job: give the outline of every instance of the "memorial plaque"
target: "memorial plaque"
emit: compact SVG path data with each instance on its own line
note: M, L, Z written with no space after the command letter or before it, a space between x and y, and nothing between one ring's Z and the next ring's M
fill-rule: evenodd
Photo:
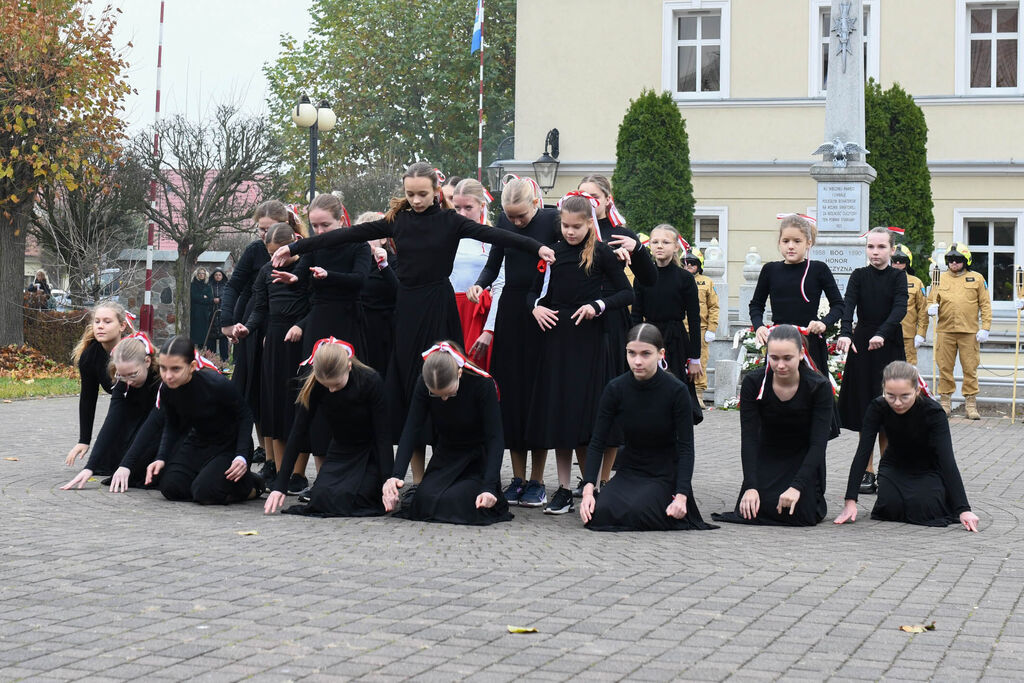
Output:
M849 274L855 269L866 265L866 253L864 247L860 245L845 246L833 245L822 245L815 247L812 253L813 257L826 263L834 274Z
M819 231L862 232L862 183L856 182L819 182L817 188L817 224Z

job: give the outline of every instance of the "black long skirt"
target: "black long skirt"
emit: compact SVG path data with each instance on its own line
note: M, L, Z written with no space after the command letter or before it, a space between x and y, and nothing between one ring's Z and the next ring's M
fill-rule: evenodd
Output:
M411 520L466 525L484 526L513 519L508 503L501 491L485 484L483 477L484 450L482 446L475 448L458 450L442 447L435 447L422 480L411 499L395 516ZM491 508L476 508L476 499L485 489L494 494L498 502Z
M622 374L628 369L625 357L626 336L630 328L630 314L628 308L623 308L608 312L602 316L606 335L607 335L609 371L608 377L617 377Z
M269 323L262 353L261 379L260 386L261 428L264 437L282 440L287 440L294 420L295 406L299 381L297 374L301 361L305 359L302 353L302 342L287 342L283 340L289 328L296 322L292 319L272 318Z
M379 472L373 456L373 451L368 449L359 453L344 454L332 443L325 461L320 469L309 493L310 499L308 504L290 506L284 513L321 517L359 517L380 516L385 514L382 498L382 489L385 479Z
M918 525L940 527L958 523L959 517L953 511L949 502L945 485L939 472L935 471L914 472L897 468L884 458L879 462L878 475L878 488L876 501L871 513L871 519L900 522Z
M391 432L394 445L399 442L417 380L421 376L423 360L421 354L438 341L447 340L460 341L463 337L454 292L449 281L445 279L438 282L417 286L400 286L397 293L394 317L396 323L393 348L385 380L385 394L391 422ZM432 439L432 430L428 420L421 435L421 443L429 443Z
M366 350L363 355L363 361L378 372L385 379L392 351L393 339L395 333L393 311L389 309L378 310L372 309L364 309L365 323L364 329L366 342Z
M232 382L236 383L257 424L261 423L261 412L260 408L261 386L262 358L264 339L264 328L258 328L234 345L234 367L232 373Z
M674 482L625 469L620 468L612 479L602 486L600 494L597 498L593 516L586 528L596 531L660 531L683 530L709 530L719 527L704 522L693 496L687 499L687 514L681 520L666 515L666 509L674 497Z
M537 379L531 400L526 432L528 442L545 448L570 449L584 445L590 441L602 391L609 380L606 337L601 320L586 320L577 326L571 317L576 308L558 309L558 322L553 329L542 331L540 352L535 361L537 368Z
M526 289L515 289L506 287L502 293L496 318L490 371L500 391L500 402L506 449L523 450L545 447L541 444L532 443L525 437L529 408L537 377L537 361L541 353L541 331L531 312L532 306Z
M757 476L760 484L757 488L760 500L759 512L754 519L746 520L740 514L739 507L744 491L740 491L734 511L725 513L712 513L712 519L716 521L757 525L798 526L813 526L822 521L828 512L824 494L824 466L811 480L808 490L803 491L792 514L785 508L781 514L777 512L778 499L790 486L804 460L806 449L796 452L783 444L777 446L765 445L760 454Z
M848 354L838 401L839 414L842 428L860 432L869 402L881 395L882 374L886 365L895 360L906 360L901 330L897 331L899 339L886 339L882 347L873 351L868 350L869 339L876 334L878 325L860 322L854 332L853 343L859 351L855 354L851 348Z
M693 422L695 426L703 422L704 418L702 407L698 399L695 384L687 373L688 360L686 350L687 333L682 321L654 321L653 323L662 334L666 352L665 358L668 371L685 384L690 393Z

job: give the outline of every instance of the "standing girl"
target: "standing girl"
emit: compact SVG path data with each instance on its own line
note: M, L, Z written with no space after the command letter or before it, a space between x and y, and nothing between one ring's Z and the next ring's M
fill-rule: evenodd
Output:
M362 356L368 365L378 372L382 378L385 377L393 343L394 329L393 315L399 283L394 269L398 258L390 248L389 239L372 239L367 243L371 252L372 262L365 286L361 294L361 301L364 312L365 324L366 351ZM385 214L378 212L363 212L355 221L356 225L382 219Z
M108 370L111 351L121 339L129 325L124 308L118 303L108 300L101 302L94 307L81 338L72 351L72 359L78 366L81 382L79 405L80 430L78 443L68 452L65 463L70 466L87 453L91 440L99 387L108 393L112 393L114 382Z
M544 475L547 452L543 443L530 442L527 438L526 425L536 380L537 361L541 347L541 331L532 315L533 302L528 295L538 271L538 261L528 253L497 246L491 248L487 262L467 296L479 297L483 289L494 284L503 268L505 273L502 302L495 318L491 373L501 390L500 406L506 447L510 452L513 477L504 494L509 503L530 507L540 507L547 503ZM501 198L503 210L497 228L528 236L549 247L559 240L560 233L559 211L544 207L540 188L532 178L506 177ZM526 472L527 452L532 449L530 477Z
M245 324L236 325L234 336L244 338L254 329L267 329L262 355L260 402L261 424L267 456L266 472L274 462L274 477L280 469L285 447L294 419L294 403L297 392L297 372L302 359L302 330L296 325L308 313L309 299L305 286L309 271L300 269L298 256L292 256L277 270L269 262L263 266L254 282L253 311ZM266 236L266 249L270 254L293 240L294 233L287 223L277 223L269 229ZM289 491L296 494L307 486L303 470L292 473ZM297 277L300 286L292 286L283 282L289 274Z
M193 501L200 504L225 504L255 498L263 493L263 481L249 471L252 419L247 406L234 384L205 362L187 337L177 336L170 339L161 350L159 362L162 384L158 391L157 405L164 417L164 426L156 458L147 468L145 484L151 484L159 475L159 488L164 497L172 501Z
M902 321L907 312L908 293L906 272L890 266L890 259L895 249L894 234L883 226L868 231L866 248L869 265L854 270L847 285L840 336L836 345L839 352L849 352L844 372L844 380L838 403L842 427L860 432L865 411L881 391L883 370L893 360L905 360L902 331ZM869 456L860 489L860 493L876 493L876 486L873 462ZM885 452L887 438L884 432L878 432L879 453ZM853 326L854 312L858 320L855 333Z
M563 514L572 510L572 492L568 489L574 448L582 470L586 467L586 447L592 432L600 395L609 379L608 353L602 322L595 318L622 310L633 301L633 292L611 249L596 239L594 211L598 200L583 192L567 194L559 203L562 239L554 245L556 261L537 276L529 297L534 303L533 316L542 331L542 340L537 361L537 377L526 428L528 442L553 447L556 453L559 488L545 509L547 514ZM607 276L615 284L611 295L602 295L602 283Z
M716 528L704 523L694 499L691 483L694 461L691 394L680 380L658 368L666 353L661 334L652 324L642 323L628 331L626 351L630 372L613 379L605 388L589 449L580 515L588 529L604 531L700 529ZM617 475L601 488L599 500L594 495L600 460L611 425L617 422L623 425L625 445L618 459Z
M385 411L382 382L378 374L355 358L353 345L331 337L316 341L311 357L312 370L299 393L295 419L284 456L281 471L265 504L265 513L270 514L281 508L289 482L288 472L292 471L314 414L329 415L330 440L325 459L309 492L309 504L288 508L287 513L317 516L377 516L385 513L380 494L385 479L393 469L393 454Z
M833 392L829 381L807 364L807 353L802 334L795 326L783 324L773 327L767 338L767 365L746 375L742 381L740 399L741 421L741 452L743 480L735 511L711 516L716 520L735 523L798 526L811 526L821 522L827 511L825 497L825 453L834 410Z
M417 382L407 421L399 444L392 476L383 485L382 498L385 509L391 511L396 507L413 452L423 428L429 418L437 435L431 459L414 496L404 499L399 516L420 521L473 525L486 525L512 520L512 515L500 489L500 469L504 447L496 387L489 375L469 362L455 343L445 340L421 354L424 359L421 376Z

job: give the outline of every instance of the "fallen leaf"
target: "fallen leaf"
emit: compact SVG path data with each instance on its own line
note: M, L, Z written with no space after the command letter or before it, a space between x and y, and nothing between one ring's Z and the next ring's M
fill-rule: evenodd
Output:
M538 633L536 627L520 627L509 625L507 625L507 629L509 633L516 634Z
M32 384L36 381L33 379L25 379L27 380L23 380L23 383L29 385L27 384Z
M11 461L17 461L20 460L16 457L5 457L4 460Z
M86 481L90 483L97 481L98 480L94 477L91 477Z
M244 531L237 531L236 533L241 536L253 536L258 535L258 531L254 530L248 530Z
M3 403L8 404L13 402L10 400L3 400Z
M908 633L912 633L916 634L936 630L935 622L934 621L929 624L901 625L898 629Z

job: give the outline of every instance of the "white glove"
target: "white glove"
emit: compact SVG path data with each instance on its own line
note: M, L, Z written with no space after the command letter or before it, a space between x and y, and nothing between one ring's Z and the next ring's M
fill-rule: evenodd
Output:
M989 331L982 329L977 332L976 337L977 341L980 343L986 342L989 338Z
M1018 310L1024 309L1024 299L1016 299L1015 301L1015 305Z
M927 311L928 316L936 316L938 313L938 309L939 307L937 303L935 303L928 306Z
M714 342L716 338L716 334L709 330L704 333L704 342L709 343Z
M925 342L925 338L923 336L919 335L915 335L914 340L914 348L918 348Z

